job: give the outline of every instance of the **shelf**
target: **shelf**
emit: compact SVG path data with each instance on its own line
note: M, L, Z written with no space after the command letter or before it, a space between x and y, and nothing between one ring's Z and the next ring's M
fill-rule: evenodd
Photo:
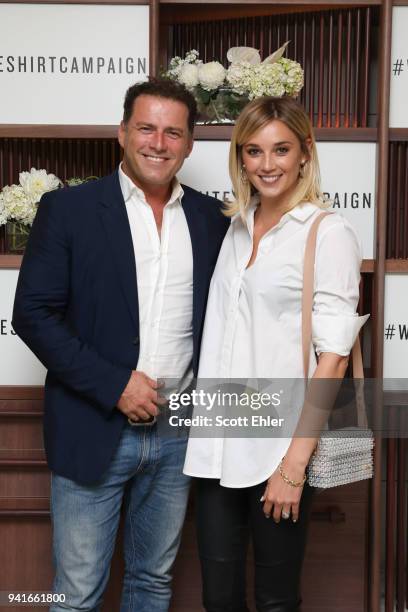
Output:
M0 402L3 400L43 400L44 396L44 386L19 386L0 386ZM11 410L10 404L5 410L7 411ZM0 407L3 412L5 411Z
M22 259L22 255L6 255L8 254L2 255L0 253L0 269L19 269L21 264Z
M379 0L336 0L333 2L328 2L328 0L314 0L312 4L310 0L274 0L273 5L294 6L301 6L305 9L314 7L317 5L332 10L337 8L352 7L356 6L360 7L365 6L380 6L382 2ZM239 5L243 4L250 5L271 5L271 0L207 0L206 5L211 4L215 5L219 4L224 5ZM201 3L201 0L160 0L161 5L187 4L192 5Z
M314 128L315 136L317 141L364 142L376 142L377 138L377 128L344 128ZM233 126L224 125L198 125L195 129L195 140L230 140L232 132Z
M389 131L389 140L393 142L398 141L408 141L408 128L390 128Z
M108 139L117 137L118 125L54 125L32 124L0 124L0 138L39 138L54 139L58 138L77 139Z
M0 138L16 138L55 139L59 138L74 139L117 139L118 126L114 125L30 125L0 125ZM319 141L377 142L377 128L355 128L333 127L331 128L315 128L315 137ZM230 141L233 125L197 125L194 134L196 140L213 140ZM408 140L408 130L393 130L399 137L394 140Z

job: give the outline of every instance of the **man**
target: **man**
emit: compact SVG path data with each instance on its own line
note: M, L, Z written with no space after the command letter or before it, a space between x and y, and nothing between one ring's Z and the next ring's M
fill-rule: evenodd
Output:
M150 80L130 87L125 97L123 121L118 131L124 159L118 170L98 181L45 194L41 202L23 261L16 294L12 326L48 369L45 390L44 438L47 457L52 474L51 504L54 534L55 592L66 595L66 603L52 605L52 612L67 610L99 611L108 576L125 488L125 574L120 612L167 612L170 598L170 572L177 550L188 497L189 478L182 474L186 437L161 435L156 418L162 398L158 394L158 377L187 381L196 375L204 313L210 279L228 222L220 211L219 202L179 184L175 176L192 149L196 104L190 93L173 81Z

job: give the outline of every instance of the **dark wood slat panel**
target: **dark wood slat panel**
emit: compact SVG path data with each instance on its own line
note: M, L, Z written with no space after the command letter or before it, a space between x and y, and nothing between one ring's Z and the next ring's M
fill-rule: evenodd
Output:
M394 438L387 440L387 477L386 500L386 565L385 569L386 573L385 582L385 612L394 612L395 590L395 574L396 570L395 563L395 554L394 545L396 526L396 488L397 442ZM390 412L392 409L395 418L394 408L389 408Z
M396 545L396 559L397 577L396 592L397 610L403 610L405 606L405 601L408 594L406 590L408 549L407 538L407 525L406 521L407 505L407 468L408 446L406 438L397 440L397 458L398 462L397 475L397 522ZM401 429L404 427L403 419L406 419L406 415L401 411L400 417Z
M184 21L169 23L166 49L170 55L183 57L188 50L195 48L199 50L201 60L206 61L217 60L227 65L225 50L228 45L248 45L263 49L264 56L275 50L286 40L291 40L287 56L301 63L305 72L305 84L300 97L314 125L318 127L332 126L341 127L367 127L376 125L375 109L368 115L370 80L375 77L376 63L374 47L370 45L371 31L378 19L378 10L365 6L357 8L350 4L348 9L309 11L305 8L303 12L249 17L238 17L224 21L222 32L217 37L213 36L220 24L218 15L211 21L203 20L199 22L200 36L195 35L197 23L192 24ZM177 21L177 13L174 9L172 18ZM328 57L337 59L329 62Z
M408 140L400 141L390 142L389 147L388 176L388 195L387 218L387 231L386 258L395 260L408 258L408 151Z
M89 176L99 177L111 173L121 160L121 151L118 141L111 139L106 139L94 141L87 139L76 141L72 139L11 139L5 138L0 140L0 187L13 183L18 183L19 173L32 167L41 167L54 174L64 181L73 177L85 178Z

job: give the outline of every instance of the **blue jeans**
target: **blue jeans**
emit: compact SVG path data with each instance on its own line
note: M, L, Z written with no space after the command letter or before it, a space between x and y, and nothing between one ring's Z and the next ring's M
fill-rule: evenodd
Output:
M125 573L120 612L168 612L171 593L171 570L179 545L188 497L190 479L182 473L186 446L186 437L160 436L156 425L137 427L125 425L117 451L103 480L94 486L84 486L56 474L52 474L51 507L53 526L53 546L55 570L54 593L65 594L67 602L52 605L49 612L76 611L99 612L104 591L108 582L111 558L113 554L123 498L125 502L125 524L124 543Z

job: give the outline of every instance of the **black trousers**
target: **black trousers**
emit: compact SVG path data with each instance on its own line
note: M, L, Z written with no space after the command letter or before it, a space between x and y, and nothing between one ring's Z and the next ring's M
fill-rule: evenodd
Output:
M303 490L300 506L299 520L296 524L290 519L275 523L272 517L268 519L264 516L260 499L265 489L265 483L244 489L233 489L220 486L218 480L208 479L195 479L197 490L197 519L198 541L203 583L203 604L206 612L247 612L245 579L246 571L246 557L249 539L252 538L255 567L255 599L257 612L299 612L301 603L300 590L300 577L305 548L308 519L312 496L314 490L306 484Z

